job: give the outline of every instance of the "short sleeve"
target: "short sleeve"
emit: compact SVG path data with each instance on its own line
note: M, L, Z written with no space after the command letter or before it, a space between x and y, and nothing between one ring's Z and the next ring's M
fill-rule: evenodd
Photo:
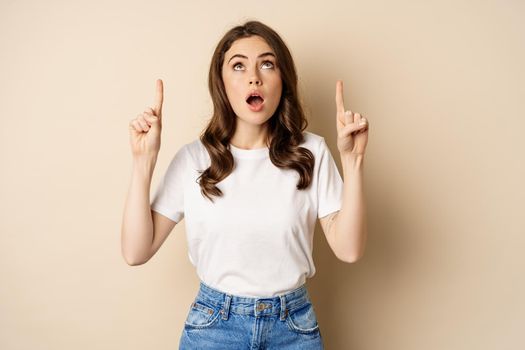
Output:
M184 217L184 186L187 173L188 155L186 145L185 145L179 149L172 159L162 179L157 187L150 205L152 210L161 214L169 218L177 223L181 221Z
M317 182L318 210L318 218L321 218L333 212L340 210L342 206L343 186L343 182L333 157L323 137L320 143L318 154L319 162L317 172L318 177Z

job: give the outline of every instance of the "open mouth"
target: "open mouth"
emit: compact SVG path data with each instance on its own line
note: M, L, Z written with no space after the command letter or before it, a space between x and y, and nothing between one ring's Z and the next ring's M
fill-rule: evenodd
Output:
M248 98L246 101L248 104L254 107L256 107L260 105L264 102L264 99L262 97L255 95L253 95L249 97Z
M264 102L264 98L261 92L257 90L251 90L246 97L246 102L250 105L252 109L254 108L256 109L260 107L263 103Z

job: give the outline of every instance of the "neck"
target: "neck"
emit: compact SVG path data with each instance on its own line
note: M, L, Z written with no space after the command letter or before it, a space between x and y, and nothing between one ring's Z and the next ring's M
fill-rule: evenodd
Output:
M266 147L270 146L266 143L267 135L267 124L259 125L251 125L242 123L238 121L235 133L234 134L230 141L232 145L238 148L245 149L257 149Z

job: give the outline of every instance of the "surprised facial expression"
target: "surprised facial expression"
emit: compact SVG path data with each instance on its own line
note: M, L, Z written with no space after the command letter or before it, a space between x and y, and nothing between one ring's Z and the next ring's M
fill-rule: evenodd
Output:
M265 123L273 115L279 104L282 91L282 82L279 69L277 65L275 53L261 36L252 36L236 40L225 54L222 70L222 75L227 96L236 116L246 123L260 125Z

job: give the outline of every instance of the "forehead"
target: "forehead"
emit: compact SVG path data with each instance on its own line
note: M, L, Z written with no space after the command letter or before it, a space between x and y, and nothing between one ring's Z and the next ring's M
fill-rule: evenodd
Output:
M245 38L237 39L232 45L228 51L226 51L225 56L226 61L232 56L236 54L242 54L249 57L256 57L260 54L264 52L274 52L268 44L262 37L258 36L253 36Z

